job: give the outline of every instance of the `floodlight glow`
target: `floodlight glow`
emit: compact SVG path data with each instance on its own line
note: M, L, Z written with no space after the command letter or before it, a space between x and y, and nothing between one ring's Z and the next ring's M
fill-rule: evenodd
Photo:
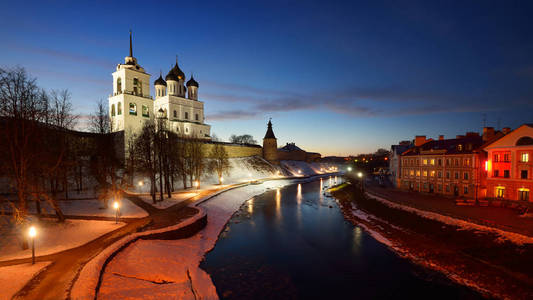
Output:
M29 236L32 238L34 238L36 235L37 234L36 229L34 226L31 226L29 229Z

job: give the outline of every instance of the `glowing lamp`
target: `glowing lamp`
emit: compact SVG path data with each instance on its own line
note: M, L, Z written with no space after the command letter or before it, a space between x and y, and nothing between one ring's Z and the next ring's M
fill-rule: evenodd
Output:
M348 171L352 171L352 168L350 167L347 168Z
M34 238L36 235L37 234L36 229L34 226L31 226L29 229L29 236L32 238Z
M118 201L114 201L113 206L116 212L115 213L115 223L118 224L119 207L119 203Z
M32 245L32 265L35 264L35 237L37 233L36 228L33 226L32 225L29 229L29 230L28 234L31 239Z
M139 181L138 184L138 186L143 186L144 185L143 181Z
M485 171L488 171L488 167L489 163L488 161L485 161Z
M224 180L224 178L222 177L219 178L220 183L222 183Z
M199 182L198 181L194 181L194 187L198 188L199 186Z
M358 172L357 175L360 179L361 178L363 177L363 173L362 172Z

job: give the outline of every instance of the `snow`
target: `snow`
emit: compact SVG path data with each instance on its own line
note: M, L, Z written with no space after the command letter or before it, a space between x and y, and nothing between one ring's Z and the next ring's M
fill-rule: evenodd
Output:
M450 225L456 226L466 230L479 230L494 233L499 236L500 239L507 240L519 245L528 244L533 243L533 237L530 237L516 233L506 231L491 227L481 225L469 222L459 219L443 215L437 213L420 210L412 207L392 202L378 196L372 194L366 193L366 195L390 207L414 213L425 218L435 220Z
M192 192L184 192L172 193L172 198L167 198L167 197L166 193L164 196L164 200L163 201L159 201L154 205L153 205L153 201L151 195L147 194L136 194L138 197L147 203L152 205L159 209L165 209L169 207L191 198L199 194L197 193L199 192L194 192L190 191ZM160 194L156 195L156 200L159 200L159 195Z
M57 202L65 215L90 216L115 217L115 211L110 201L107 209L103 207L103 203L96 199L92 199L88 200L61 200ZM148 213L127 199L123 198L120 205L120 217L129 218L141 218L149 215ZM44 201L41 205L44 213L55 214L55 213L51 206ZM35 203L31 202L29 205L29 211L36 214ZM10 213L11 209L4 201L4 210Z
M215 288L208 274L199 268L200 263L206 253L214 247L218 238L225 225L234 213L247 200L268 190L280 188L285 185L313 180L313 179L295 179L290 180L272 180L259 185L251 185L227 191L211 198L207 202L203 199L196 202L199 206L207 211L208 224L200 233L188 239L166 241L152 240L138 240L116 256L105 271L98 299L112 299L126 297L133 294L142 298L150 297L157 292L158 297L184 299L194 299L194 296L203 299L218 299ZM165 288L161 289L161 285L156 282L169 282L164 284ZM119 291L115 288L118 284L123 288ZM191 286L194 288L196 295L192 295ZM191 279L186 275L188 271ZM139 281L144 282L139 285Z
M126 225L120 222L117 224L113 221L75 220L67 220L63 223L59 223L54 219L41 219L33 218L32 222L35 226L37 230L37 235L35 239L35 255L40 256L54 253L80 246L97 238L107 233ZM20 238L22 234L13 227L5 224L8 222L1 222L0 231L2 238L0 241L0 260L7 260L25 258L31 257L31 243L29 249L22 250ZM8 216L2 216L2 218L8 218Z
M42 271L46 267L51 263L49 262L37 262L33 265L30 263L10 266L0 267L0 299L11 299L13 295L26 285L32 278Z

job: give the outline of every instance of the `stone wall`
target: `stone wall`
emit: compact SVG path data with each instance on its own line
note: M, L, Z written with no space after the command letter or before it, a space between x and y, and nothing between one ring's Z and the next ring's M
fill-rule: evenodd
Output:
M222 142L206 141L203 146L203 151L208 158L215 144L222 144L228 154L228 158L243 157L258 156L262 156L262 147L258 145L244 144L234 144Z

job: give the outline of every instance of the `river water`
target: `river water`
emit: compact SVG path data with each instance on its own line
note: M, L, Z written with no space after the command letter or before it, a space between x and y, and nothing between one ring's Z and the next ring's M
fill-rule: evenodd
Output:
M270 191L248 200L231 219L213 250L207 256L201 267L210 274L221 299L410 299L476 299L481 297L467 288L455 284L440 274L421 268L400 257L359 228L346 221L333 198L323 196L324 189L341 182L342 178L333 176L308 183L297 184Z

